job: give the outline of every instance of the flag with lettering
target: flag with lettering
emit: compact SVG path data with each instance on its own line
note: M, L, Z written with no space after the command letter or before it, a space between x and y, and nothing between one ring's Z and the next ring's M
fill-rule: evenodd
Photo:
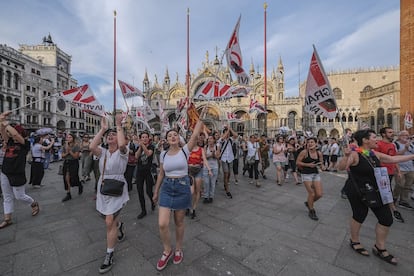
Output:
M60 92L59 95L60 97L69 102L83 111L100 116L106 116L107 114L104 109L104 106L101 104L99 102L93 93L88 84L86 84L81 86Z
M261 104L255 99L251 98L250 103L249 113L254 113L252 112L257 111L259 113L267 113L267 112L264 106Z
M311 59L309 71L306 84L305 99L305 111L310 114L317 116L317 115L321 115L329 119L335 119L337 112L337 107L335 98L319 57L315 47L313 45L314 51Z
M239 31L241 16L240 16L229 41L226 48L225 53L228 65L231 69L236 75L238 80L238 83L242 85L249 85L249 76L243 68L243 64L241 51L239 41Z
M124 98L129 98L137 96L144 97L144 96L143 92L139 89L123 81L119 80L118 81L123 97L124 95Z
M226 84L213 80L208 80L203 82L195 88L194 100L222 100L231 98L236 97L245 97L251 90L251 88L242 86L233 86Z

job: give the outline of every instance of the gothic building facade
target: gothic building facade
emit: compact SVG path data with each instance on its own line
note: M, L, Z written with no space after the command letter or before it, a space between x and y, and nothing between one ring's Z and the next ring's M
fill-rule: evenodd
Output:
M254 113L249 113L250 98L257 99L260 103L264 104L264 74L255 69L252 63L249 70L251 91L248 97L234 98L228 100L203 102L196 102L196 106L200 109L206 105L210 106L206 121L209 128L215 130L220 130L224 124L228 124L226 116L227 112L235 113L243 121L230 124L239 134L248 135L254 133L266 133L270 138L282 132L288 134L293 130L297 132L310 131L318 137L340 137L346 127L354 131L361 127L370 127L376 130L384 126L390 126L399 131L399 67L375 68L330 72L328 77L335 96L339 111L335 119L329 120L321 116L311 116L303 111L306 82L301 83L297 97L286 97L285 93L284 66L280 57L276 68L267 77L267 115ZM169 118L171 126L176 122L175 111L178 101L187 95L185 83L180 82L177 76L173 85L167 69L163 80L160 84L157 77L151 83L146 72L143 83L144 92L152 108L158 111L158 104L162 101ZM199 85L207 80L215 80L232 85L237 84L232 78L229 68L222 65L216 56L211 62L207 51L205 60L201 65L197 73L191 75L190 97L193 97L196 89ZM156 118L149 122L156 132L160 132L159 118Z
M251 64L249 69L250 79L249 85L252 89L248 97L233 98L226 100L196 102L196 107L200 109L207 104L209 108L206 120L207 125L210 129L217 130L221 130L224 124L228 124L227 117L227 112L235 113L242 121L240 122L230 122L231 126L240 134L266 133L270 136L274 136L282 129L290 129L301 130L302 106L300 97L285 97L284 67L281 58L279 58L278 65L267 78L267 114L249 113L250 105L250 99L253 98L264 104L264 75L254 69L254 64ZM185 83L180 82L177 75L175 83L171 84L170 77L167 69L162 84L158 83L157 76L151 84L146 73L143 82L144 92L151 106L154 110L158 110L158 104L162 100L172 126L176 120L175 109L179 100L187 96ZM231 85L237 85L236 81L232 79L232 76L228 67L222 65L216 56L211 62L207 51L205 60L196 74L191 75L190 99L193 97L197 87L202 83L206 81L214 80ZM156 118L148 123L158 132L160 132L160 127L159 118Z

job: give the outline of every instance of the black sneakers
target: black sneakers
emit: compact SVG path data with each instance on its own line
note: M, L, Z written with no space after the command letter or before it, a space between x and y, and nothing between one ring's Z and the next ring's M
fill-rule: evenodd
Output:
M227 198L232 199L233 198L231 193L230 192L226 192L226 194Z
M125 238L125 229L124 224L123 222L119 222L118 227L118 237L117 237L119 242L123 241Z
M102 264L99 269L99 273L103 274L111 270L113 262L113 252L109 253L106 253L105 259L104 260Z

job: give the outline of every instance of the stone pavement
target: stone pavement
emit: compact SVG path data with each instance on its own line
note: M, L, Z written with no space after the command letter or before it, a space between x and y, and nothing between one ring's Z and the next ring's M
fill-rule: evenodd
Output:
M200 202L196 220L186 219L186 229L184 247L184 262L179 265L170 264L162 273L158 272L155 267L162 250L157 224L157 211L151 212L142 220L135 219L140 210L135 186L131 195L131 199L122 213L122 219L126 225L126 239L116 247L114 267L106 275L313 275L414 275L413 255L414 249L414 211L401 210L407 223L394 222L388 240L387 247L399 260L397 267L385 263L372 254L366 258L352 251L349 245L349 230L348 225L350 210L347 200L341 199L339 193L346 175L337 173L321 173L325 196L314 205L320 220L316 222L309 219L304 204L306 193L304 185L295 185L292 180L280 187L275 184L274 167L267 171L269 180L261 180L262 188L249 184L248 178L240 175L239 185L231 184L232 200L225 197L221 182L217 185L215 202L207 205ZM106 250L104 221L97 214L93 197L93 181L86 183L84 193L80 196L74 191L72 200L65 203L60 202L65 195L62 178L57 173L58 163L51 163L51 170L47 170L43 182L45 186L40 189L27 188L27 193L39 201L41 210L38 216L31 218L30 207L17 202L13 220L14 224L0 231L0 275L97 275ZM376 220L371 211L361 230L361 242L370 252L374 242L374 229ZM0 209L3 214L2 203Z

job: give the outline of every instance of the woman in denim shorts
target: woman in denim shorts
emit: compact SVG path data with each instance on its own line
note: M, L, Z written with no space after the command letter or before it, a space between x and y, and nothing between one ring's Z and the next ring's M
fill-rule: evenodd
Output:
M184 234L184 219L186 209L191 208L191 194L190 179L188 175L188 165L187 160L191 151L196 145L200 133L203 126L203 121L199 119L187 144L180 148L180 137L178 131L174 129L170 130L166 133L166 138L170 148L160 154L160 170L155 187L153 199L153 203L159 202L159 219L158 219L160 235L163 245L163 253L157 264L157 270L162 271L168 264L169 260L173 257L173 263L178 264L182 262L183 258L182 246ZM176 242L175 250L172 249L169 228L171 213L173 211L175 224ZM205 112L204 108L199 118L203 118Z
M313 220L318 220L314 207L314 202L315 202L322 197L322 187L318 167L319 165L323 171L324 169L323 160L323 156L321 152L317 150L317 138L311 137L307 139L307 149L301 151L297 159L296 165L301 168L302 181L304 184L308 193L307 201L303 202L308 209L309 213L309 217Z

